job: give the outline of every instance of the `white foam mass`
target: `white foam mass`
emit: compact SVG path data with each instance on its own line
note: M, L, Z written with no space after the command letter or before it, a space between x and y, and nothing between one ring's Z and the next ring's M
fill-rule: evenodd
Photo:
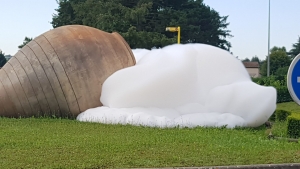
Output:
M267 87L258 85L252 82L248 73L241 61L237 59L227 51L209 45L199 44L177 44L158 49L149 50L143 49L135 49L133 52L138 63L134 66L117 71L104 82L100 100L105 106L89 109L80 114L77 118L80 121L98 122L112 124L124 124L141 125L155 127L172 127L176 126L185 127L194 127L199 126L214 127L227 126L229 129L237 126L246 126L255 127L260 125L267 121L276 108L276 90L272 87Z

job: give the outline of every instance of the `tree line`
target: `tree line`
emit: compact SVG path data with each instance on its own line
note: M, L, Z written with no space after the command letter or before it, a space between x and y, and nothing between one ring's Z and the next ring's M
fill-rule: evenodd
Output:
M225 39L233 36L227 28L229 24L227 21L228 16L220 16L218 12L204 4L203 0L121 0L57 0L58 5L57 14L53 15L51 23L54 28L61 26L75 24L91 26L104 31L111 32L117 32L121 34L132 48L145 48L150 49L154 47L159 48L176 43L177 37L177 33L167 32L164 29L169 26L181 26L182 32L181 43L203 43L212 45L229 51L232 45ZM300 36L297 42L293 44L292 49L287 52L285 47L272 47L270 57L270 75L286 75L290 64L293 58L300 53ZM261 61L256 55L250 59L247 58L242 61L255 61L259 62L261 75L266 77L267 73L267 58ZM23 43L17 47L20 49L33 39L25 36ZM0 52L0 67L6 63L4 53Z
M300 37L298 37L298 39L296 43L292 44L292 49L289 51L287 51L285 47L280 47L274 46L274 47L270 49L270 75L279 76L283 76L287 75L288 70L291 63L294 58L299 54L300 54ZM257 56L255 56L251 58L252 59L247 58L241 61L246 62L250 62L248 61L254 62L258 62L260 65L260 72L262 76L267 76L267 55L266 58L264 60L260 60Z
M0 68L4 66L5 65L7 61L5 57L5 53L4 52L0 50ZM34 38L25 37L25 39L24 39L22 44L17 47L20 49L23 47L33 39Z
M228 16L220 16L218 12L203 3L203 0L117 0L57 0L58 5L57 14L54 15L51 23L54 28L65 25L77 24L90 26L108 32L117 32L121 34L128 43L131 48L145 48L150 49L154 47L158 48L176 43L177 34L165 31L166 27L171 26L181 26L182 35L181 40L182 43L204 43L219 47L223 49L230 50L231 44L225 39L232 36L227 28L229 24L227 21Z
M4 66L5 65L7 61L5 57L5 55L0 49L0 68Z
M229 24L227 21L228 16L220 16L218 12L203 3L203 0L56 0L58 4L57 13L53 15L51 23L54 28L61 26L76 24L90 26L108 32L117 32L121 34L127 42L131 48L143 48L150 49L163 47L177 42L177 34L172 32L165 31L166 27L173 26L181 26L181 43L203 43L212 45L230 51L231 43L225 39L232 36L227 28ZM25 37L23 44L19 45L19 49L26 45L33 38Z

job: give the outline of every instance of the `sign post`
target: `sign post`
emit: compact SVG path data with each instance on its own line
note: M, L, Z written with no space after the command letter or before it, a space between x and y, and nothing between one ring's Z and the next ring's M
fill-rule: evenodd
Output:
M287 86L290 94L293 100L299 105L300 105L300 54L298 54L294 59L291 64L288 71L287 78Z
M178 44L180 44L180 27L179 26L177 27L166 27L166 31L174 32L178 32Z

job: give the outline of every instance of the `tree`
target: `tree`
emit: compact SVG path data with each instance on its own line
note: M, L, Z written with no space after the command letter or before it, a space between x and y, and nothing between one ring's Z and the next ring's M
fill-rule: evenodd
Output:
M249 58L246 58L241 61L243 62L250 62Z
M55 28L60 26L76 24L85 25L97 28L107 32L119 32L129 44L131 48L143 48L162 47L171 44L176 43L177 33L167 32L164 30L168 26L181 26L181 43L203 43L208 44L229 50L232 45L225 39L232 36L227 28L228 25L227 20L228 16L220 16L219 13L203 3L203 0L144 0L81 0L58 0L58 5L57 14L53 15L51 24Z
M0 49L0 67L3 67L6 63L7 61L5 57L5 55Z
M58 9L54 9L56 10L58 14L53 15L52 21L51 23L54 28L57 27L65 25L79 24L82 25L83 23L81 22L79 17L76 17L76 15L74 9L75 4L81 5L78 3L81 3L85 1L86 0L57 0L55 1L59 4L59 8ZM86 12L90 13L89 11Z
M251 58L251 62L258 62L260 64L261 63L260 59L256 56L254 56Z
M25 38L23 42L23 44L19 45L18 48L21 49L22 48L28 43L32 40L32 38L26 37Z
M300 35L298 38L298 42L293 44L292 47L292 48L288 53L288 54L292 59L295 58L299 53L300 55Z
M291 58L287 55L287 52L285 47L276 47L276 46L272 48L270 52L270 75L286 75L289 66L291 62ZM268 75L267 74L267 56L266 59L263 63L261 67L261 74L264 76Z

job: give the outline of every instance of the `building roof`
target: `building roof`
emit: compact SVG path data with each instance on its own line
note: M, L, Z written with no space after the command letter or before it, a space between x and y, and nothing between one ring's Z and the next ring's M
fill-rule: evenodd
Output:
M247 68L259 68L260 66L258 62L243 62L244 66Z

